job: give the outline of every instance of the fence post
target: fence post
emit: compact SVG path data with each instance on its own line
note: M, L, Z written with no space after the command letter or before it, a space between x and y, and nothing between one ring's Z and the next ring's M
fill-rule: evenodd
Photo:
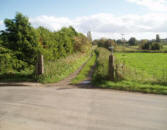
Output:
M36 74L39 75L44 74L44 62L43 55L39 54L37 58L36 70Z
M114 81L115 80L114 75L114 57L112 53L109 57L109 71L108 72L109 76L109 80Z

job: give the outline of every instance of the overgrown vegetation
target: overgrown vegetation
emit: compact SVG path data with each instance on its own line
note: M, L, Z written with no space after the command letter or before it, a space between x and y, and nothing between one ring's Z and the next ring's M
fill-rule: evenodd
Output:
M44 55L46 66L45 71L46 69L46 73L45 75L40 77L50 76L52 77L47 71L47 67L49 63L54 64L59 61L58 60L62 58L65 59L67 56L72 55L74 56L76 52L76 54L81 55L82 59L79 59L80 62L84 61L82 56L86 56L89 52L91 48L91 43L89 39L84 35L80 33L79 33L72 27L65 28L65 27L60 30L56 32L52 32L44 27L40 27L36 29L32 27L29 21L28 17L23 16L21 13L17 13L14 19L5 19L5 23L6 29L1 31L0 36L0 74L3 75L9 75L9 79L10 78L10 74L14 75L15 74L30 73L34 74L36 61L37 61L37 55L41 54ZM78 62L76 59L74 60L71 59L73 63L77 66ZM56 68L57 70L56 66L52 66L52 69ZM46 78L40 78L40 82L41 80ZM71 71L69 70L69 72L73 72ZM36 76L31 76L34 77Z
M90 56L90 53L83 53L77 52L79 53L75 53L64 58L59 59L55 61L48 61L50 62L46 61L45 64L45 74L41 75L38 80L39 82L46 83L52 83L57 82L63 79L69 75L74 72L78 69L79 69L80 66L85 63Z
M108 64L109 56L111 53L110 51L104 48L100 47L95 50L97 56L96 67L94 71L93 77L93 81L95 84L95 82L97 83L107 79L108 77Z

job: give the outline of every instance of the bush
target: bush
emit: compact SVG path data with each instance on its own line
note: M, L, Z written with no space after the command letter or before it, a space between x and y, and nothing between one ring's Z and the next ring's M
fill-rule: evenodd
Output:
M162 47L161 43L151 41L143 40L142 40L139 46L141 48L139 49L148 50L160 50Z
M100 47L103 47L107 49L110 49L108 48L112 46L116 47L116 44L114 40L110 39L105 39L103 38L99 40L95 40L94 39L93 44L97 44L99 48Z

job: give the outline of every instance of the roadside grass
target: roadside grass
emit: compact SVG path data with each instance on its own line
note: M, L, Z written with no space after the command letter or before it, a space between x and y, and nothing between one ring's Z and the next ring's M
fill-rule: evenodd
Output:
M159 84L143 83L138 82L134 81L128 81L125 80L117 82L107 81L102 81L99 83L94 84L98 87L103 88L109 88L117 90L122 90L127 91L138 92L147 93L158 94L162 94L167 95L167 86L159 85Z
M97 58L97 65L94 72L93 77L92 83L96 86L102 88L109 88L119 90L132 91L146 93L163 94L167 94L167 68L167 59L166 61L167 54L165 53L118 53L114 54L115 56L115 60L120 60L119 64L125 64L126 68L128 68L124 73L128 73L124 75L125 77L123 80L119 81L109 81L108 78L108 65L109 55L111 54L107 49L103 48L98 48L97 50L99 54ZM129 71L129 68L130 68L131 71Z
M92 57L90 57L90 59L88 61L79 73L72 81L72 84L77 84L85 80L89 74L89 73L91 69L95 64L96 59L96 55L93 51Z
M35 80L34 76L32 71L28 71L30 72L19 72L5 73L0 73L0 82L34 82Z
M88 53L75 53L71 55L66 57L67 58L62 58L56 61L45 62L45 67L44 65L45 71L45 73L43 75L39 76L38 81L42 83L55 83L61 80L62 80L74 72L78 69L79 69L79 67L87 61L90 56L90 52Z

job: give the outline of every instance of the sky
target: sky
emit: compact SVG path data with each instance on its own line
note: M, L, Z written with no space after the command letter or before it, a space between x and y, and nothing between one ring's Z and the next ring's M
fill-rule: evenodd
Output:
M167 38L167 0L0 0L0 30L6 29L3 22L5 18L14 19L16 12L20 12L24 15L28 17L30 22L34 27L43 26L47 28L52 31L56 31L64 27L73 26L76 30L85 34L89 31L93 32L92 33L93 39L104 37L114 39L118 39L122 38L120 34L125 34L124 36L127 40L131 37L135 37L138 39L154 39L157 33L162 38Z

